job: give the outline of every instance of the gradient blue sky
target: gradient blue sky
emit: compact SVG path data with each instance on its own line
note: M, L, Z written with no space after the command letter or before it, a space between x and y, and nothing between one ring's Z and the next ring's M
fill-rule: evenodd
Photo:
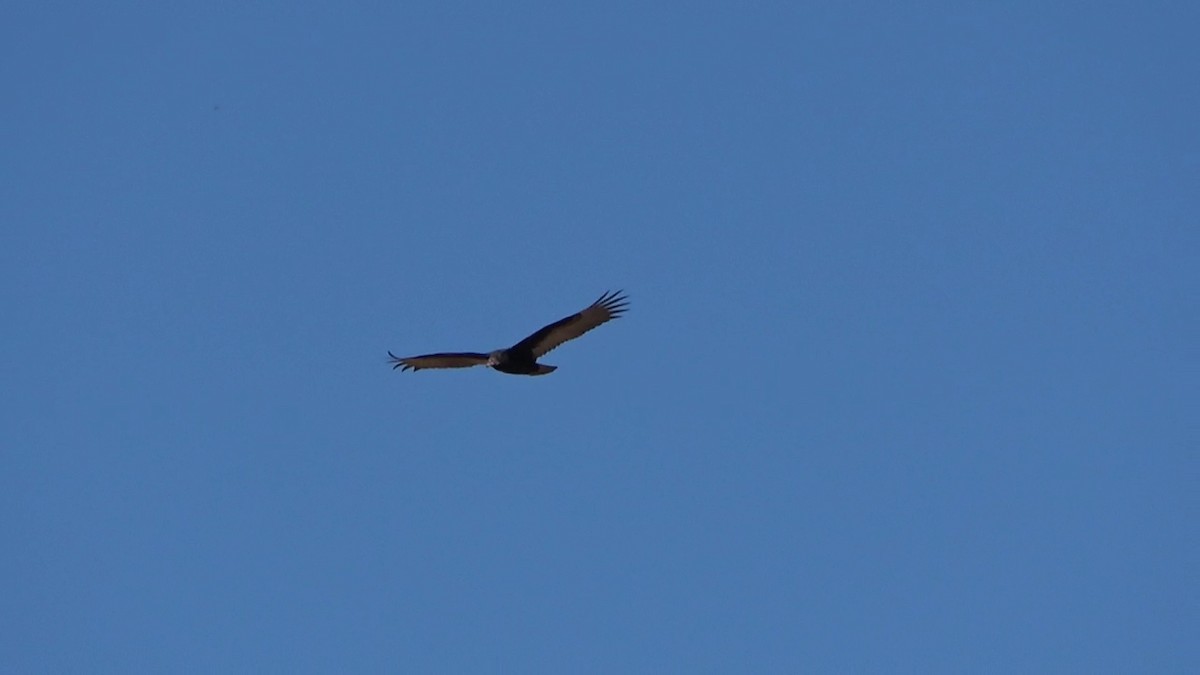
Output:
M0 9L0 302L3 306L0 498L0 670L7 672L948 672L1200 672L1200 479L1198 265L1200 258L1200 7L1193 2L443 3L16 2ZM527 379L482 370L393 373L384 353L495 349L585 305L609 287L631 293L630 314L550 354L554 375Z

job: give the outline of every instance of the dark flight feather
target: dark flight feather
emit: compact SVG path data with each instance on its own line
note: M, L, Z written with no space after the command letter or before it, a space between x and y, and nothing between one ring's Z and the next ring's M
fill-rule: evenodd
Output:
M397 357L389 351L389 362L393 364L393 369L399 368L403 371L429 369L462 368L487 364L489 358L488 354L472 353L439 353L410 357Z
M578 337L612 319L619 317L628 308L628 301L621 291L607 292L584 310L543 327L514 346L512 351L527 351L537 358L542 356L564 343Z

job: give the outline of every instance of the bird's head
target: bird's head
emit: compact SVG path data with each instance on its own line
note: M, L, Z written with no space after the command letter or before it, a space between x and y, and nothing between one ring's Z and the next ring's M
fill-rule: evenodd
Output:
M488 355L488 360L486 365L489 367L495 367L504 361L504 350L495 350Z

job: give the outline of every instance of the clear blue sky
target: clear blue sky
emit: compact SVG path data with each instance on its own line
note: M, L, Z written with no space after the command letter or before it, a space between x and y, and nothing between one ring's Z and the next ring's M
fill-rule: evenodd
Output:
M1200 672L1200 386L1200 199L1200 10L1194 2L442 3L105 3L16 1L0 10L0 350L0 537L0 670L7 672L521 672L525 673L800 672ZM607 288L626 288L634 302L627 316L551 353L554 375L525 379L481 369L400 374L385 365L386 351L493 350L584 306Z

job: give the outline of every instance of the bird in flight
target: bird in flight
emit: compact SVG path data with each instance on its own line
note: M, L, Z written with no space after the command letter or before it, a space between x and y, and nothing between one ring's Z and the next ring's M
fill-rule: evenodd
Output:
M520 375L544 375L556 370L556 366L537 363L537 359L564 343L622 315L630 304L622 291L607 292L589 306L579 312L543 327L511 347L486 353L458 352L435 353L411 357L397 357L389 351L389 363L403 371L425 369L462 368L484 365L504 373Z

